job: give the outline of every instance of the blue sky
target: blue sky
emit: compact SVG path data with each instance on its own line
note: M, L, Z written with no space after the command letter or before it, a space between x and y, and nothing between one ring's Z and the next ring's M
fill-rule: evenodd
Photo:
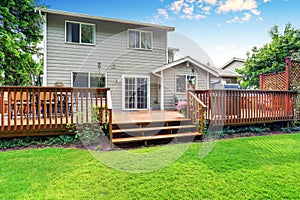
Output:
M261 46L270 41L268 32L271 27L276 24L282 29L289 21L294 26L300 28L300 0L84 0L40 0L51 9L61 10L99 16L152 23L174 26L177 32L188 37L201 46L213 60L216 66L221 66L234 57L246 58L246 52L251 50L253 46Z

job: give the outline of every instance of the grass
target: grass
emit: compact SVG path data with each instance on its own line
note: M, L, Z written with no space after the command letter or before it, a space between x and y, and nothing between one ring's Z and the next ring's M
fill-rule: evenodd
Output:
M85 150L56 148L34 149L0 152L0 199L300 199L300 134L291 134L289 135L279 135L223 140L217 141L211 152L203 158L199 158L199 152L204 143L197 143L191 144L181 157L178 153L178 159L170 164L155 171L144 173L131 173L118 170L106 166L103 161L99 163L99 159L108 159L114 157L126 159L115 161L116 166L121 166L125 162L130 166L134 166L136 162L125 155L127 153L137 156L147 157L149 153L155 156L155 160L166 161L169 154L163 152L164 147L157 147L126 151L115 151L102 153L100 156ZM165 151L184 148L180 145L173 145ZM140 162L137 168L142 167ZM152 152L160 152L155 154Z

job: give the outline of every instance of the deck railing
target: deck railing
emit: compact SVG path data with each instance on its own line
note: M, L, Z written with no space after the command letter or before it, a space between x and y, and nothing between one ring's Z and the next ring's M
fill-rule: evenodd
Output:
M18 86L2 86L0 89L0 126L0 137L12 137L21 136L60 134L64 133L66 131L69 124L88 123L92 122L95 118L94 111L98 110L98 120L100 124L111 122L111 110L109 101L110 97L108 88L82 88L60 87L38 87L32 86L28 87Z
M193 123L197 126L198 132L204 134L206 122L205 124L205 118L207 106L198 98L197 97L192 91L188 91L187 94L187 117L191 119Z
M207 111L204 117L213 125L238 125L249 124L264 123L280 121L293 121L295 112L293 106L295 100L296 94L295 92L287 91L272 91L250 90L195 90L194 93L200 101L202 101L207 107Z

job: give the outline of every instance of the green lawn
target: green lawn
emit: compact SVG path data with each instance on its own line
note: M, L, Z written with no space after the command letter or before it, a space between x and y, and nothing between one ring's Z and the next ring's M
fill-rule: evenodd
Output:
M199 158L199 152L203 143L193 143L179 159L165 167L155 171L144 173L131 173L109 168L93 156L90 152L85 150L54 148L36 149L0 152L0 199L125 199L300 199L300 133L290 135L280 135L222 140L218 141L210 153L203 158ZM127 151L137 156L158 151L164 147L156 147ZM103 158L107 159L121 155L125 151L113 151L102 154ZM156 160L167 160L168 153L158 153ZM174 145L171 147L180 149L183 145ZM126 163L134 162L125 156Z

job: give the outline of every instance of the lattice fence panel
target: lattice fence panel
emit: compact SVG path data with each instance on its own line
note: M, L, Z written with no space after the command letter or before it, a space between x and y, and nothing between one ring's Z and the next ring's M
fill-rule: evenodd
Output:
M264 74L263 77L263 89L266 90L286 90L286 72L280 72L277 74Z
M300 120L300 61L291 60L290 77L290 86L291 90L297 91L298 94L295 100L294 111L295 109L295 118L294 122Z
M298 91L299 93L300 89L300 61L291 60L293 61L291 61L290 78L290 86L291 90Z

